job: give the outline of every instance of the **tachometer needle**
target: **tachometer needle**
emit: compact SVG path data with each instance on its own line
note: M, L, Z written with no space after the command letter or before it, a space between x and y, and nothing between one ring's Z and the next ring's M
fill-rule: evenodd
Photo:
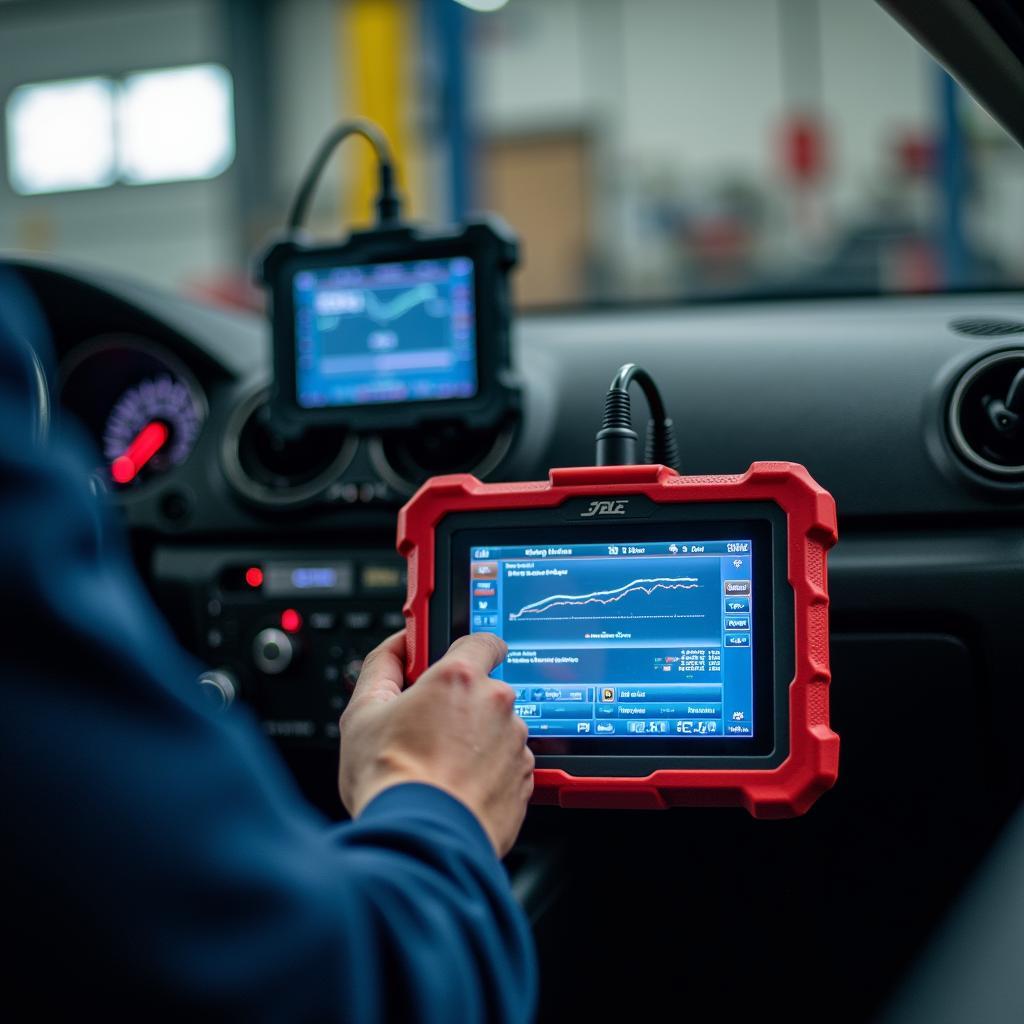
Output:
M131 482L151 458L157 453L167 440L169 433L167 426L158 421L153 421L145 426L121 455L114 459L111 465L111 477L119 484L126 484Z

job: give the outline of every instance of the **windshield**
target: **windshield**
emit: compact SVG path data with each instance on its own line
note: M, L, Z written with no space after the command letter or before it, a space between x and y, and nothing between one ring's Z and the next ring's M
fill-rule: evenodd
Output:
M4 98L5 171L0 182L0 248L57 254L233 304L260 305L248 275L253 254L282 224L303 170L331 124L358 113L380 122L394 143L409 211L420 220L446 223L480 210L498 211L523 240L515 295L521 308L698 300L1002 288L1024 286L1024 153L883 9L868 0L412 0L270 0L257 4L186 0L139 4L100 0L91 4L0 4L0 93ZM369 217L373 178L369 153L359 141L346 143L324 176L307 225L321 237L336 237Z

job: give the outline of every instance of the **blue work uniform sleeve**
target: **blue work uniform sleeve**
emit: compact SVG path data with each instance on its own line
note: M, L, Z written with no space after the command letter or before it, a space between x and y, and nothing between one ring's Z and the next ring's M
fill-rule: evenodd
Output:
M7 899L6 996L10 1005L25 998L38 1016L49 1009L102 1010L109 1018L274 1021L519 1022L531 1019L536 990L534 953L528 928L488 839L472 813L449 794L422 784L401 785L378 795L355 823L333 826L306 804L254 720L241 708L217 717L205 709L194 682L198 667L173 639L131 566L126 544L105 503L90 496L89 471L97 456L75 429L56 429L45 449L36 442L30 412L31 380L25 342L0 314L0 599L6 619L0 725L4 791L2 859ZM0 306L20 301L0 279Z

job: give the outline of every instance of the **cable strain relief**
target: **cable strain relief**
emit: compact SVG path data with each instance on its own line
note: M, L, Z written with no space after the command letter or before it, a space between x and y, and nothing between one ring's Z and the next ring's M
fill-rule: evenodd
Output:
M383 160L379 165L379 188L376 203L377 218L380 225L389 225L398 221L400 212L400 201L395 188L395 178L393 165L389 162Z
M631 401L628 390L612 389L607 392L605 399L605 407L602 428L621 428L632 429Z
M648 464L660 464L676 470L679 468L679 454L674 425L671 418L666 418L659 422L653 419L649 420L647 425L644 448L645 460Z

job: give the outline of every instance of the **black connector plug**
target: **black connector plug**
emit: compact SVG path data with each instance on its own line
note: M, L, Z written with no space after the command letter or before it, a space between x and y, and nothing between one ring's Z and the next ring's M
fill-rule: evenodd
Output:
M622 388L617 388L613 386L606 395L604 416L601 428L596 435L596 464L599 466L636 464L636 456L638 435L632 426L631 403L628 391Z
M633 465L637 463L638 433L633 429L629 388L634 381L640 385L647 399L651 417L648 425L644 453L644 464L662 464L676 470L679 468L679 458L673 422L667 415L660 392L650 374L636 364L624 364L612 380L605 401L605 407L602 425L596 436L596 462L597 466Z

